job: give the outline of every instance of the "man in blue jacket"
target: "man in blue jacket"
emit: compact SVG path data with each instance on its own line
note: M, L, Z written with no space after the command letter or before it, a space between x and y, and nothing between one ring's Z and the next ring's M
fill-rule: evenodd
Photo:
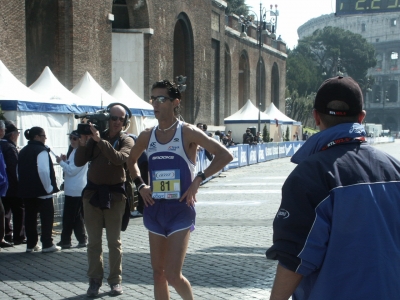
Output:
M361 125L366 113L363 109L363 95L358 85L351 77L337 77L326 80L320 87L316 95L313 113L316 124L321 130L318 134L312 135L291 159L298 165L286 180L282 189L282 202L274 221L273 245L267 252L267 258L279 261L270 300L288 299L291 295L293 300L334 299L398 299L400 294L400 285L398 281L400 276L400 162L387 154L372 147L366 143L364 127Z

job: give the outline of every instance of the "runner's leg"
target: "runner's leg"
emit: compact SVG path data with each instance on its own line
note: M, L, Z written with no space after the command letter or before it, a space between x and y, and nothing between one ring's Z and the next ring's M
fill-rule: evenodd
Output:
M150 253L151 257L151 262L153 271L154 289L154 294L155 300L170 300L169 296L168 283L164 274L165 260L166 250L167 238L163 236L158 235L151 232L149 232Z
M176 232L169 236L167 238L166 248L165 265L164 273L168 283L172 285L175 289L178 294L185 300L193 300L193 296L191 287L190 283L182 274L182 269L187 249L190 236L190 229L186 229L181 231Z

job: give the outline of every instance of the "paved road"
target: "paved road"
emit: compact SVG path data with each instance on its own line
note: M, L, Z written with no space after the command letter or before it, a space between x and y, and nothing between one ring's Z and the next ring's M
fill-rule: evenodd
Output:
M216 299L242 300L253 299L268 299L275 271L276 263L265 259L265 252L272 242L272 222L280 201L280 189L286 177L295 166L285 158L225 172L219 177L201 187L198 196L196 229L192 234L183 272L192 283L195 299L211 300ZM25 247L20 245L13 248L2 249L0 253L0 299L83 299L87 288L86 267L86 250L76 248L48 254L36 253L25 253ZM124 294L117 298L144 299L153 299L152 284L147 233L142 224L142 219L131 219L128 230L122 234L123 244L123 280ZM392 144L376 145L400 159L399 142ZM99 299L108 299L109 288L104 280ZM171 300L180 298L171 288ZM55 241L59 242L59 236L54 236ZM108 251L105 243L103 250ZM108 266L106 251L105 260Z

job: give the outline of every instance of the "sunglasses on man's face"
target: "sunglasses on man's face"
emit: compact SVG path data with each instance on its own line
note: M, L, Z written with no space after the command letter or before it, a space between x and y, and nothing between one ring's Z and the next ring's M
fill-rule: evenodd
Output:
M77 137L71 136L68 138L71 140L76 141L79 139Z
M151 97L150 101L151 100L150 102L152 103L156 102L163 103L167 101L168 100L174 100L174 98L163 96L151 96L150 99Z
M117 121L118 120L122 122L124 122L125 118L126 117L111 116L110 115L110 119L113 121Z

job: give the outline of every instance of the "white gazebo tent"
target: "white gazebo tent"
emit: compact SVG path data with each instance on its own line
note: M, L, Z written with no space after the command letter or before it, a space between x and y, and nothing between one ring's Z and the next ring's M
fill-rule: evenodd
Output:
M8 70L4 64L0 60L0 104L5 116L9 120L14 121L17 127L22 131L18 142L18 146L24 146L28 143L23 134L25 130L37 126L42 127L45 131L48 138L47 143L56 154L66 153L68 145L68 139L67 135L73 128L73 114L76 108L72 105L53 99L41 95L30 89L23 84Z
M78 106L85 112L96 112L97 110L104 109L111 103L117 102L117 100L106 92L94 79L87 70L80 80L71 91L74 94L78 96L84 100Z
M283 126L282 131L284 135L288 126L289 128L289 135L291 141L292 137L296 131L299 136L299 140L301 137L301 122L296 121L290 118L283 113L272 103L267 107L268 108L264 111L273 118L278 120L282 122Z
M247 127L257 126L258 123L259 109L254 106L250 99L246 103L240 110L228 117L224 119L224 123L226 126L226 130L232 130L232 137L235 142L241 143L243 135L245 132ZM271 125L277 122L267 114L260 112L261 132L265 124L268 124L267 127L272 137L271 130L275 129Z
M112 88L109 90L109 94L116 98L118 102L122 103L127 106L131 110L132 114L131 124L132 132L137 135L147 127L150 127L158 123L154 116L153 106L143 100L132 91L122 78L119 78Z
M71 109L71 113L75 113L78 109L77 110L77 105L83 100L72 93L66 88L61 84L51 71L47 65L39 77L29 88L34 91L46 98L49 102L56 103L60 103L67 104L73 107Z

